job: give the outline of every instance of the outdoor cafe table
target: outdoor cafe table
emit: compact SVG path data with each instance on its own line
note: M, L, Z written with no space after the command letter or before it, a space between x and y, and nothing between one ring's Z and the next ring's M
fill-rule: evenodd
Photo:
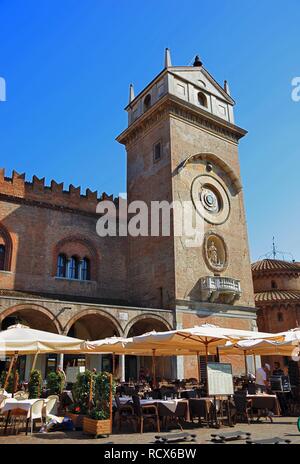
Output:
M30 415L30 411L31 407L35 402L39 400L40 399L31 399L19 400L12 398L10 398L6 400L4 405L2 409L1 408L1 413L2 413L14 410L19 410L26 411L27 413L27 417L31 416ZM44 403L45 402L49 401L47 399L43 399Z
M8 413L5 427L5 431L6 433L9 418L12 411L14 410L19 412L20 411L27 413L27 418L31 417L30 416L30 410L32 406L35 402L39 400L40 399L33 399L17 400L13 398L10 398L6 400L4 405L2 409L1 408L1 413L5 413L6 412ZM43 399L43 400L45 404L48 400L47 399Z
M185 421L190 421L189 403L187 399L168 399L166 400L154 399L148 398L150 399L141 399L140 402L141 406L154 405L158 407L158 413L160 417L165 417L168 415L184 417ZM128 396L124 397L119 397L120 403L124 405L132 401L132 398Z
M225 404L226 409L228 424L230 425L232 424L232 420L230 408L230 400L229 398L200 397L202 398L189 398L189 404L191 420L195 417L197 417L200 425L202 417L208 425L206 426L212 426L215 424L218 428L226 417L223 416L223 408Z
M277 396L275 395L263 394L249 395L248 393L247 398L252 400L251 401L251 405L252 409L257 410L259 411L259 413L258 420L260 416L267 417L268 417L268 411L274 412L272 413L277 416L280 415L280 408ZM260 411L263 412L263 414L260 413Z

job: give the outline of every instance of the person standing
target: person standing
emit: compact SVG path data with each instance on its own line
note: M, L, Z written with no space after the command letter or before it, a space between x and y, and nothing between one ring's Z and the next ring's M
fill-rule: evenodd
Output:
M287 416L289 415L289 411L287 399L288 393L283 391L281 392L276 392L276 395L278 399L280 406L282 415ZM273 373L272 371L273 376L283 377L284 376L284 372L279 362L275 362L274 364L274 368Z
M268 377L271 369L269 364L266 363L263 367L258 368L256 371L256 386L258 390L259 388L262 392L266 392L266 391L269 385L269 381Z

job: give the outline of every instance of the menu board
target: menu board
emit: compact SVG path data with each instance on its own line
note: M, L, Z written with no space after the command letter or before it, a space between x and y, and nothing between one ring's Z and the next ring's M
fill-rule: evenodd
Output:
M85 372L85 367L81 366L75 367L77 366L68 366L66 370L66 382L69 383L75 383L77 379L78 374L81 373Z
M208 363L207 366L208 393L210 396L229 395L234 395L234 390L233 381L232 368L231 364L219 363Z

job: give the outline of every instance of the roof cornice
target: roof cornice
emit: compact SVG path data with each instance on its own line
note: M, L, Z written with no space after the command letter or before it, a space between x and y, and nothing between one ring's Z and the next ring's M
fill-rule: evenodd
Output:
M146 112L139 117L115 139L120 143L126 145L131 138L135 139L139 133L168 114L170 114L176 117L187 120L191 123L201 127L205 130L215 133L220 136L236 143L247 134L247 131L219 117L214 115L203 109L197 107L192 104L181 99L171 94L167 94L159 100Z

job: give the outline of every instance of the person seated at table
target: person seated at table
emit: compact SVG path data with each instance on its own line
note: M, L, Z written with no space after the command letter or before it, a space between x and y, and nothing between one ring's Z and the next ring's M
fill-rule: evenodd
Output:
M139 376L139 380L144 381L146 380L145 376L145 372L144 367L140 367Z
M268 377L271 369L269 364L266 363L263 367L258 368L256 371L256 388L262 392L266 392L267 389L269 385L269 382Z
M147 382L150 383L152 379L151 376L149 368L146 368L145 371L145 377Z
M272 375L277 376L282 376L284 375L284 371L282 370L279 362L275 362L274 365L274 369L272 373Z

